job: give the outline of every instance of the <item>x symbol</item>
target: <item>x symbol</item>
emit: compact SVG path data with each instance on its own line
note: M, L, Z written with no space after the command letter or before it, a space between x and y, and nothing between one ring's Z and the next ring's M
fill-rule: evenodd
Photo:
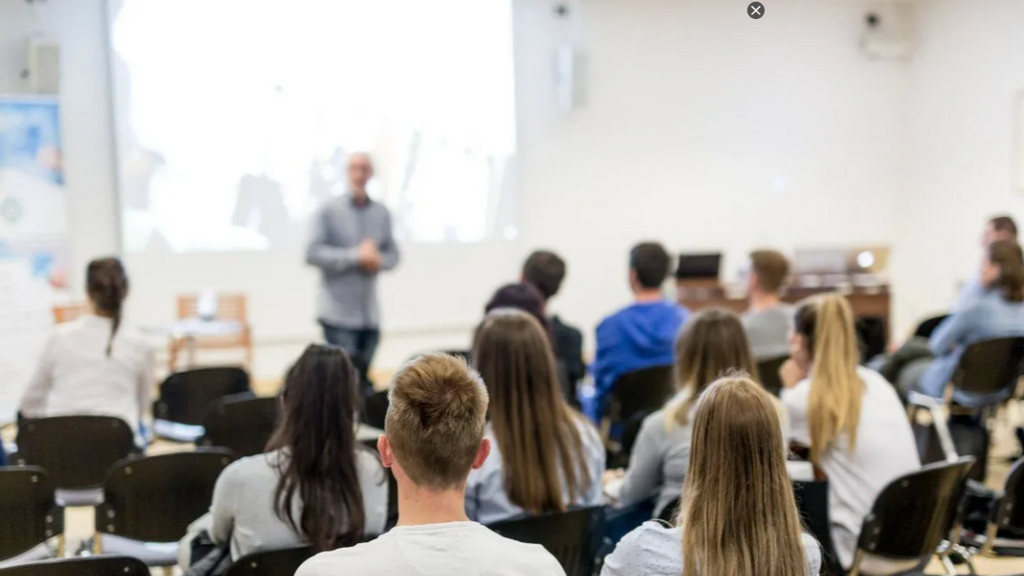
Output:
M760 19L764 14L764 5L760 2L753 2L748 5L748 15L753 19Z

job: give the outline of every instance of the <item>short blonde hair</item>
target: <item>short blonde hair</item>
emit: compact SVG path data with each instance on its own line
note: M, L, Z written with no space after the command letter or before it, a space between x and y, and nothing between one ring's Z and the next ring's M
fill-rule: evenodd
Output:
M465 360L447 355L431 354L415 358L403 367L393 378L389 395L390 402L385 425L385 433L403 470L417 486L439 491L459 488L464 485L483 439L489 400L487 391L481 377L468 366Z

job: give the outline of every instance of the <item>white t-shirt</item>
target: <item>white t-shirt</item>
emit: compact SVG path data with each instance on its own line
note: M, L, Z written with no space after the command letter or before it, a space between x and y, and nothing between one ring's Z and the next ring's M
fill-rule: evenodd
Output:
M846 568L851 565L856 548L857 541L865 516L869 513L878 495L887 484L896 478L919 469L920 463L912 430L907 415L897 394L890 383L877 372L859 366L857 373L865 385L855 449L851 454L849 447L849 438L845 435L837 439L834 446L822 456L821 466L829 480L829 503L833 542L840 561ZM808 378L790 389L782 390L781 399L789 414L792 439L810 447L808 411L811 383Z
M372 576L436 576L447 575L484 576L565 576L565 572L557 560L541 546L522 543L507 539L475 522L453 522L414 526L399 526L373 541L352 547L319 554L302 565L295 576L338 576L347 575Z

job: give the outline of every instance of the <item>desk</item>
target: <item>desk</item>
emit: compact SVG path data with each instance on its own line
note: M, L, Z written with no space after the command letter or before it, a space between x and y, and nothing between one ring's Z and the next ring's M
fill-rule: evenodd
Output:
M169 337L172 341L180 339L185 341L186 347L187 363L190 368L195 366L196 341L200 338L235 336L244 333L246 326L239 321L209 320L204 320L197 318L191 318L164 325L153 326L142 328L143 332ZM174 365L170 368L174 372Z
M846 296L856 317L876 317L884 320L887 331L890 325L891 296L888 285L870 286L847 286L842 287L832 286L809 287L805 286L793 287L787 290L783 297L784 302L795 304L808 297L824 293L839 291ZM719 285L696 284L686 281L679 281L679 303L693 311L714 307L727 309L741 315L748 307L747 298L730 298Z

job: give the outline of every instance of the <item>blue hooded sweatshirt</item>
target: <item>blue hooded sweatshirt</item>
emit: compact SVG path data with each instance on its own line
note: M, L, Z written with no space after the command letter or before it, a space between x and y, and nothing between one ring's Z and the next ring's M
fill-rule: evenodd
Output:
M629 372L649 367L673 364L675 342L679 332L689 315L689 311L682 306L664 301L633 304L604 319L597 328L597 348L595 360L591 367L595 385L594 419L599 419L603 414L606 400L618 378Z

